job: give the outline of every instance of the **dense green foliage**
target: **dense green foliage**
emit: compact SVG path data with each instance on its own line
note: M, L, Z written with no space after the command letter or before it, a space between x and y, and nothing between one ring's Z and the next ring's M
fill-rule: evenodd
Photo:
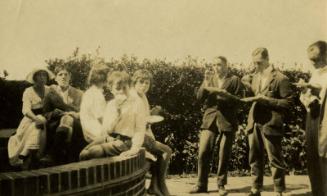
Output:
M159 105L164 109L163 114L166 120L153 126L154 131L157 139L169 145L173 150L173 155L170 168L170 173L189 173L196 172L197 162L198 135L202 117L201 104L196 101L195 96L196 89L200 84L203 78L203 68L206 62L202 60L193 59L189 57L182 62L177 62L171 63L164 60L151 60L145 59L141 62L135 57L130 57L124 56L118 60L112 59L104 63L112 70L125 70L131 74L137 69L142 68L148 69L154 76L150 91L148 95L149 101L152 106ZM303 171L306 165L304 147L304 133L303 129L304 125L305 112L298 99L295 99L295 106L288 116L288 120L289 124L285 127L287 131L283 141L284 157L290 171ZM72 81L72 85L80 88L84 90L87 88L87 76L92 64L99 61L104 61L104 59L87 55L79 55L77 49L74 54L66 59L51 59L47 61L50 70L54 70L57 65L67 65L73 74ZM246 124L246 120L249 106L245 106L240 109L240 124L233 147L230 170L246 173L249 168L248 163L248 146L247 137L243 131ZM308 79L308 74L293 70L283 71L293 83L300 78ZM233 72L240 77L248 73L243 69L233 68ZM15 100L9 99L4 101L5 104L11 103ZM212 163L212 171L216 171L216 164ZM214 160L217 161L217 152L214 152ZM294 89L297 95L298 97L298 90ZM20 111L15 107L16 112ZM8 93L7 97L12 97ZM4 99L3 94L0 99Z

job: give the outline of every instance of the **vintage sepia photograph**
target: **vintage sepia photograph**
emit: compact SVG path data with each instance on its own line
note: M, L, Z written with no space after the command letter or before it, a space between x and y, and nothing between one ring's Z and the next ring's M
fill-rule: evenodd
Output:
M327 0L114 0L0 0L0 196L86 195L91 196L211 196L327 196Z

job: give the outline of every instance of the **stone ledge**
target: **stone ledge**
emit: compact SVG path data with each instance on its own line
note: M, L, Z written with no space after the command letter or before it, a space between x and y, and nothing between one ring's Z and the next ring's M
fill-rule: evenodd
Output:
M145 158L145 152L143 149L138 155L131 157L116 157L96 159L86 161L70 163L65 165L58 166L29 171L0 173L0 195L20 196L27 195L76 195L101 194L110 195L143 195L145 190L145 174L149 167Z

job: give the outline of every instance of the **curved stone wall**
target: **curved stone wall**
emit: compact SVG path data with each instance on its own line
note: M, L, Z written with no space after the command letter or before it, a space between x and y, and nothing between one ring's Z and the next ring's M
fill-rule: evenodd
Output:
M0 173L0 196L20 196L29 195L33 196L38 195L103 195L118 196L122 195L126 196L133 195L145 195L145 175L149 167L149 166L145 158L145 152L143 149L139 154L133 157L116 157L96 159L85 161L72 163L64 165L28 171Z

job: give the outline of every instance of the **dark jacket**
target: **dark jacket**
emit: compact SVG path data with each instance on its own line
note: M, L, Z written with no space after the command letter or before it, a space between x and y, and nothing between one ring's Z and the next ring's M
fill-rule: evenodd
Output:
M44 108L45 112L47 112L51 111L56 108L60 109L64 111L72 111L79 112L81 101L83 93L82 91L78 89L73 87L69 87L68 91L68 95L70 102L71 103L65 104L62 99L62 98L58 92L57 93L56 88L55 86L51 86L50 88L50 92L48 94L45 98Z
M50 91L46 96L44 100L44 105L43 110L47 119L51 119L55 116L61 116L63 111L72 111L79 112L80 108L81 101L83 93L82 91L78 89L73 87L69 87L68 91L69 103L65 104L60 94L56 91L56 87L51 85L50 90Z
M254 102L249 112L248 119L248 123L245 131L250 134L253 130L255 123L263 127L262 129L266 135L281 136L285 133L283 128L285 116L289 109L292 104L293 98L292 90L291 85L288 78L279 71L272 68L268 78L265 86L259 91L260 80L258 74L254 74L253 77L250 90L256 95L261 94L270 98L266 103L260 103Z
M201 86L198 90L197 95L197 99L203 103L203 108L204 112L202 122L201 129L209 129L213 123L217 123L216 124L219 130L225 132L232 131L236 131L238 126L238 117L237 119L238 106L240 102L236 99L230 98L224 98L219 96L214 92L210 92L206 90ZM231 94L237 96L242 96L244 91L244 87L239 77L235 76L228 76L225 80L221 88L224 89Z

